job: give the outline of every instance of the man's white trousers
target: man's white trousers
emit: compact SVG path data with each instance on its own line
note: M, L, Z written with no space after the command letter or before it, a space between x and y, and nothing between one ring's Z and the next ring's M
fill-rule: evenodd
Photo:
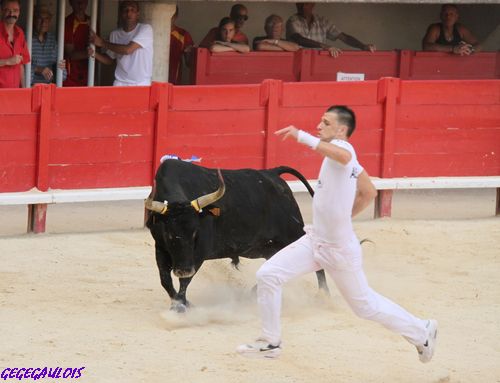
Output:
M362 252L361 247L354 233L351 238L341 245L334 245L315 240L312 233L308 233L293 243L284 248L263 264L257 272L257 287L258 301L262 322L262 337L271 343L276 345L281 342L281 329L280 322L282 295L282 285L286 282L301 275L323 269L330 275L342 295L356 315L363 318L375 321L406 338L411 343L417 345L424 344L426 340L425 321L414 316L398 305L374 291L368 284L362 265Z

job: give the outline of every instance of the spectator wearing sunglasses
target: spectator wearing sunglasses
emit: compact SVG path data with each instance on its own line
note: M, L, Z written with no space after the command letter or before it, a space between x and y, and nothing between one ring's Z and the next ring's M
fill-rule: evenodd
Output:
M229 17L234 21L235 33L232 39L233 41L247 45L249 44L248 38L241 30L244 24L248 19L248 10L244 5L240 4L236 4L232 6ZM219 27L215 27L210 29L199 45L200 47L209 48L213 45L217 38L219 30Z

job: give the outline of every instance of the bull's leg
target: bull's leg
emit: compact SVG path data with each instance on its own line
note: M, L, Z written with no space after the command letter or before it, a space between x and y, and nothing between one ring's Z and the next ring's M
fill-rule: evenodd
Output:
M328 295L330 295L330 293L326 280L325 272L323 269L318 271L317 270L316 274L318 282L318 286L320 290L322 290Z
M186 296L187 288L191 281L194 275L192 277L186 278L179 278L179 291L176 295L171 308L172 309L180 313L185 312L187 308L191 306L191 303L187 300ZM195 263L195 275L201 266L203 262Z
M169 254L157 245L155 247L157 265L159 269L161 284L168 294L172 301L174 300L177 293L173 285L173 282L171 276L172 267L171 264Z
M179 303L185 306L186 308L190 306L190 302L186 299L186 294L187 288L190 283L192 279L192 277L188 277L190 278L180 278L179 281L179 290L177 294L176 295L175 300Z

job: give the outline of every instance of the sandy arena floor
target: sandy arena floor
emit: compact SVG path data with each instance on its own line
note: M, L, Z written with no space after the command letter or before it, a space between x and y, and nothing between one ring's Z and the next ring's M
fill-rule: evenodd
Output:
M53 206L49 210L49 235L22 235L25 210L16 207L0 209L0 326L1 332L0 367L85 367L80 382L144 382L153 383L177 381L218 383L275 382L390 382L479 383L500 382L500 219L493 217L494 195L489 191L409 193L395 197L394 219L371 220L368 213L354 223L358 236L374 241L364 245L365 269L373 287L419 316L436 318L440 323L436 356L429 365L420 364L414 348L403 339L376 324L356 318L349 310L330 280L331 298L318 295L314 276L303 277L285 287L283 316L284 352L279 360L247 360L233 353L237 344L251 340L260 333L255 299L248 293L255 280L255 272L263 260L242 260L241 271L234 270L227 259L204 264L188 290L189 298L195 306L189 313L181 315L170 312L168 296L161 288L153 254L153 241L148 232L139 228L142 216L140 203L122 203L111 206L96 205L91 208L80 205ZM310 219L307 197L301 195L306 220ZM61 382L68 379L39 381Z

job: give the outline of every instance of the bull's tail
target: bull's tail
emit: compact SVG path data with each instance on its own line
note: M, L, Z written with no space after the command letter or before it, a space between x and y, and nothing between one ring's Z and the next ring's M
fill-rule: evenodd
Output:
M277 173L277 174L281 176L283 174L287 173L292 175L298 178L304 185L307 189L311 196L314 196L314 191L310 184L308 182L306 178L298 171L293 168L285 166L281 166L276 168L275 169Z

